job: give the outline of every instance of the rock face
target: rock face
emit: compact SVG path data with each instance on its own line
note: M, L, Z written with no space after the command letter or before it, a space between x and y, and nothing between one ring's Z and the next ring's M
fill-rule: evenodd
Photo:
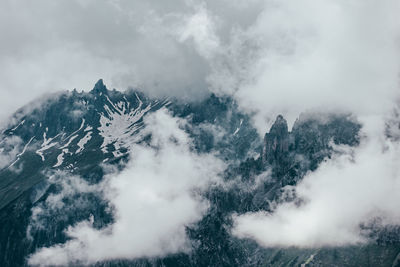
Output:
M282 163L288 155L289 149L289 135L287 122L282 115L278 115L275 122L272 126L269 132L265 134L264 141L263 155L262 157L264 163L270 163L268 164L277 163Z
M271 168L276 179L280 181L282 186L296 184L304 176L307 171L314 171L323 160L331 155L332 151L332 144L354 146L358 145L359 141L358 133L361 127L350 115L320 114L305 114L300 115L294 124L291 132L289 132L287 122L282 115L278 115L269 132L265 134L262 155L262 164L267 168Z
M100 79L95 85L92 91L93 91L94 94L108 93L106 92L108 91L105 85L104 84L102 79Z

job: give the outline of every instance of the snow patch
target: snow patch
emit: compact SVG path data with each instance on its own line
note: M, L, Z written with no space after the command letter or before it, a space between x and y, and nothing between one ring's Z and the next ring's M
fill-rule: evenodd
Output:
M80 126L77 130L72 133L66 138L64 139L67 139L78 132L82 129L85 123L85 119L83 118L82 117L82 121Z
M129 103L120 101L117 105L114 105L108 97L107 98L110 103L112 108L106 105L104 107L106 114L101 113L100 123L101 127L98 127L99 133L103 138L103 142L101 148L103 153L108 153L107 145L113 145L115 150L113 152L114 156L118 156L122 155L119 151L120 147L130 148L126 144L131 144L137 141L134 135L142 126L142 124L137 122L151 109L151 104L150 104L143 108L143 102L136 93L136 96L139 102L137 108L130 110L129 107Z
M69 153L68 149L66 148L64 149L63 149L61 153L57 156L57 163L52 167L57 167L61 166L62 162L63 164L64 158L64 154Z
M21 153L20 153L16 156L16 160L12 163L11 163L9 167L12 167L20 158L25 152L27 148L31 142L34 138L33 136L27 143L24 147ZM1 152L3 152L3 150L0 151Z
M73 135L65 145L60 148L62 149L67 148L73 140L77 137L78 137L78 135L74 135L74 137Z
M17 128L25 123L25 120L22 120L19 124L12 129L10 130L13 131L17 129Z
M83 151L85 145L91 138L91 136L92 132L90 131L91 132L87 132L85 136L79 141L77 145L78 145L79 148L77 149L75 153L76 153L76 154L81 152L82 151Z
M312 262L317 253L313 254L304 262L306 263L301 264L301 267L305 267Z
M49 138L47 139L46 133L48 130L48 128L46 128L46 132L44 133L43 134L43 140L44 140L42 144L40 149L36 151L36 154L40 155L43 162L45 159L43 153L44 151L49 149L59 143L57 142L50 142L60 135L61 134L58 134L54 137L53 138Z
M93 129L92 127L88 125L84 130L84 132L85 132L89 131Z

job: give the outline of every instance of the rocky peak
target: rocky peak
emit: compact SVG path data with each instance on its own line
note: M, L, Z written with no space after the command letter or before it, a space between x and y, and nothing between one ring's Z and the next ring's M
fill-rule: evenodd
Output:
M100 93L107 94L107 89L102 79L99 79L97 83L95 85L92 91L93 93L98 94L102 94Z
M287 122L282 115L278 115L274 123L270 129L269 133L266 133L264 138L263 157L263 162L266 163L281 162L287 155L289 148L289 135Z

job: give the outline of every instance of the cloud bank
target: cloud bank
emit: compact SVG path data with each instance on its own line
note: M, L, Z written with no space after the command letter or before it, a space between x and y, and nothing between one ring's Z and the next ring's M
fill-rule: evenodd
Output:
M40 0L34 2L5 0L0 3L0 30L3 36L0 55L0 87L3 118L18 107L42 93L62 89L91 89L94 81L102 77L112 87L123 90L128 87L137 87L151 95L166 95L195 100L211 92L233 96L244 110L255 115L254 120L261 134L268 128L267 122L279 113L284 114L291 123L298 114L306 109L318 109L343 110L365 115L386 112L394 98L398 97L399 45L400 22L396 19L400 4L395 0L358 0L350 2L335 0L320 2L310 0L290 1L263 0L241 1L199 1L181 0L167 4L159 1L127 0L100 1L84 0L60 1L56 3ZM20 97L15 98L16 91Z
M180 0L173 2L138 0L133 1L121 0L94 1L90 0L63 0L51 3L46 0L39 0L34 3L27 0L19 1L5 0L0 3L0 31L3 37L0 46L0 88L1 96L0 101L2 120L17 108L44 93L74 88L88 90L92 88L95 81L102 77L112 87L123 90L129 87L137 87L149 94L159 96L175 96L190 99L198 99L208 93L207 77L211 71L210 62L215 56L221 41L229 36L230 29L236 25L243 27L251 23L259 12L258 1L251 0L248 4L240 4L240 1L202 1L198 3L188 0Z
M133 150L132 159L126 168L117 175L110 175L100 187L114 212L115 222L105 228L98 230L92 226L93 218L68 228L66 232L71 239L67 243L39 250L29 258L29 264L36 265L67 265L72 263L87 264L105 260L118 259L131 259L143 257L155 257L177 252L188 251L190 246L186 237L185 226L194 223L199 220L208 208L208 203L199 194L212 183L218 182L218 176L224 167L223 163L211 155L199 155L191 150L191 141L186 133L180 127L185 122L172 117L164 109L148 116L145 121L146 127L143 134L152 134L150 145L135 145Z
M239 41L231 43L229 47L233 54L233 63L242 68L227 75L216 73L212 80L216 81L216 90L234 95L244 110L256 113L255 121L261 132L266 130L265 122L271 115L274 119L278 113L283 113L290 123L294 121L298 114L309 109L352 112L361 116L383 114L392 108L393 100L399 97L400 23L396 17L400 6L399 1L313 1L307 0L295 1L265 1L264 9L255 22L246 31L237 33ZM251 49L250 43L253 47L252 62L242 49ZM235 83L228 82L236 79Z
M377 219L381 220L379 226L400 224L400 213L399 209L400 197L398 193L400 189L400 169L398 165L400 158L400 143L389 141L381 135L377 135L381 122L369 122L375 126L363 129L367 135L358 148L342 147L336 147L339 153L331 159L322 163L317 170L308 174L294 189L296 196L304 202L299 205L293 202L280 203L272 213L257 212L234 216L235 226L232 231L235 236L243 238L252 238L262 245L268 247L288 247L292 246L305 247L336 246L358 244L368 241L368 229L360 227L362 224L367 225Z
M23 149L22 146L23 144L22 139L16 136L12 136L10 137L3 138L0 142L0 170L9 165L13 163L21 153Z

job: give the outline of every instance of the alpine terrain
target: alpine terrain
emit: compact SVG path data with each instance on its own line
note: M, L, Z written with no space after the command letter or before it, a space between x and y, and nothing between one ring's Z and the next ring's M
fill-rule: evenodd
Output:
M359 225L367 242L352 245L304 247L290 246L264 246L250 238L236 235L234 217L251 212L273 213L279 203L295 203L300 206L304 200L296 196L293 189L305 176L315 171L327 160L340 154L344 148L349 149L359 146L363 137L361 131L362 125L353 114L308 112L300 114L291 129L283 115L278 115L269 130L262 137L254 127L250 116L241 110L233 99L212 94L196 102L168 98L156 99L134 90L121 91L109 90L100 79L90 92L68 91L47 96L18 110L1 130L0 141L0 266L7 267L46 265L99 266L400 266L400 232L398 227L375 224ZM116 212L107 188L108 181L128 168L131 160L147 149L159 153L153 132L149 131L147 121L155 114L163 114L177 121L181 132L189 139L189 153L200 160L210 154L223 165L217 172L219 179L190 193L204 205L199 216L189 219L181 235L186 237L184 249L177 249L170 253L157 253L149 256L146 251L136 257L128 257L123 254L108 258L87 255L75 257L68 254L57 263L52 261L46 262L45 248L61 248L75 238L71 233L73 227L90 224L91 229L106 232L122 217ZM181 139L167 138L171 144L179 144ZM139 206L126 200L127 209ZM141 216L140 210L131 210L133 216ZM131 236L129 223L123 235ZM78 251L86 251L84 243ZM168 251L171 245L160 246ZM134 179L146 181L147 176ZM159 128L157 134L163 134L163 128ZM170 195L171 202L177 196ZM44 256L38 262L38 254ZM142 225L143 229L152 226ZM391 138L389 128L387 135Z

